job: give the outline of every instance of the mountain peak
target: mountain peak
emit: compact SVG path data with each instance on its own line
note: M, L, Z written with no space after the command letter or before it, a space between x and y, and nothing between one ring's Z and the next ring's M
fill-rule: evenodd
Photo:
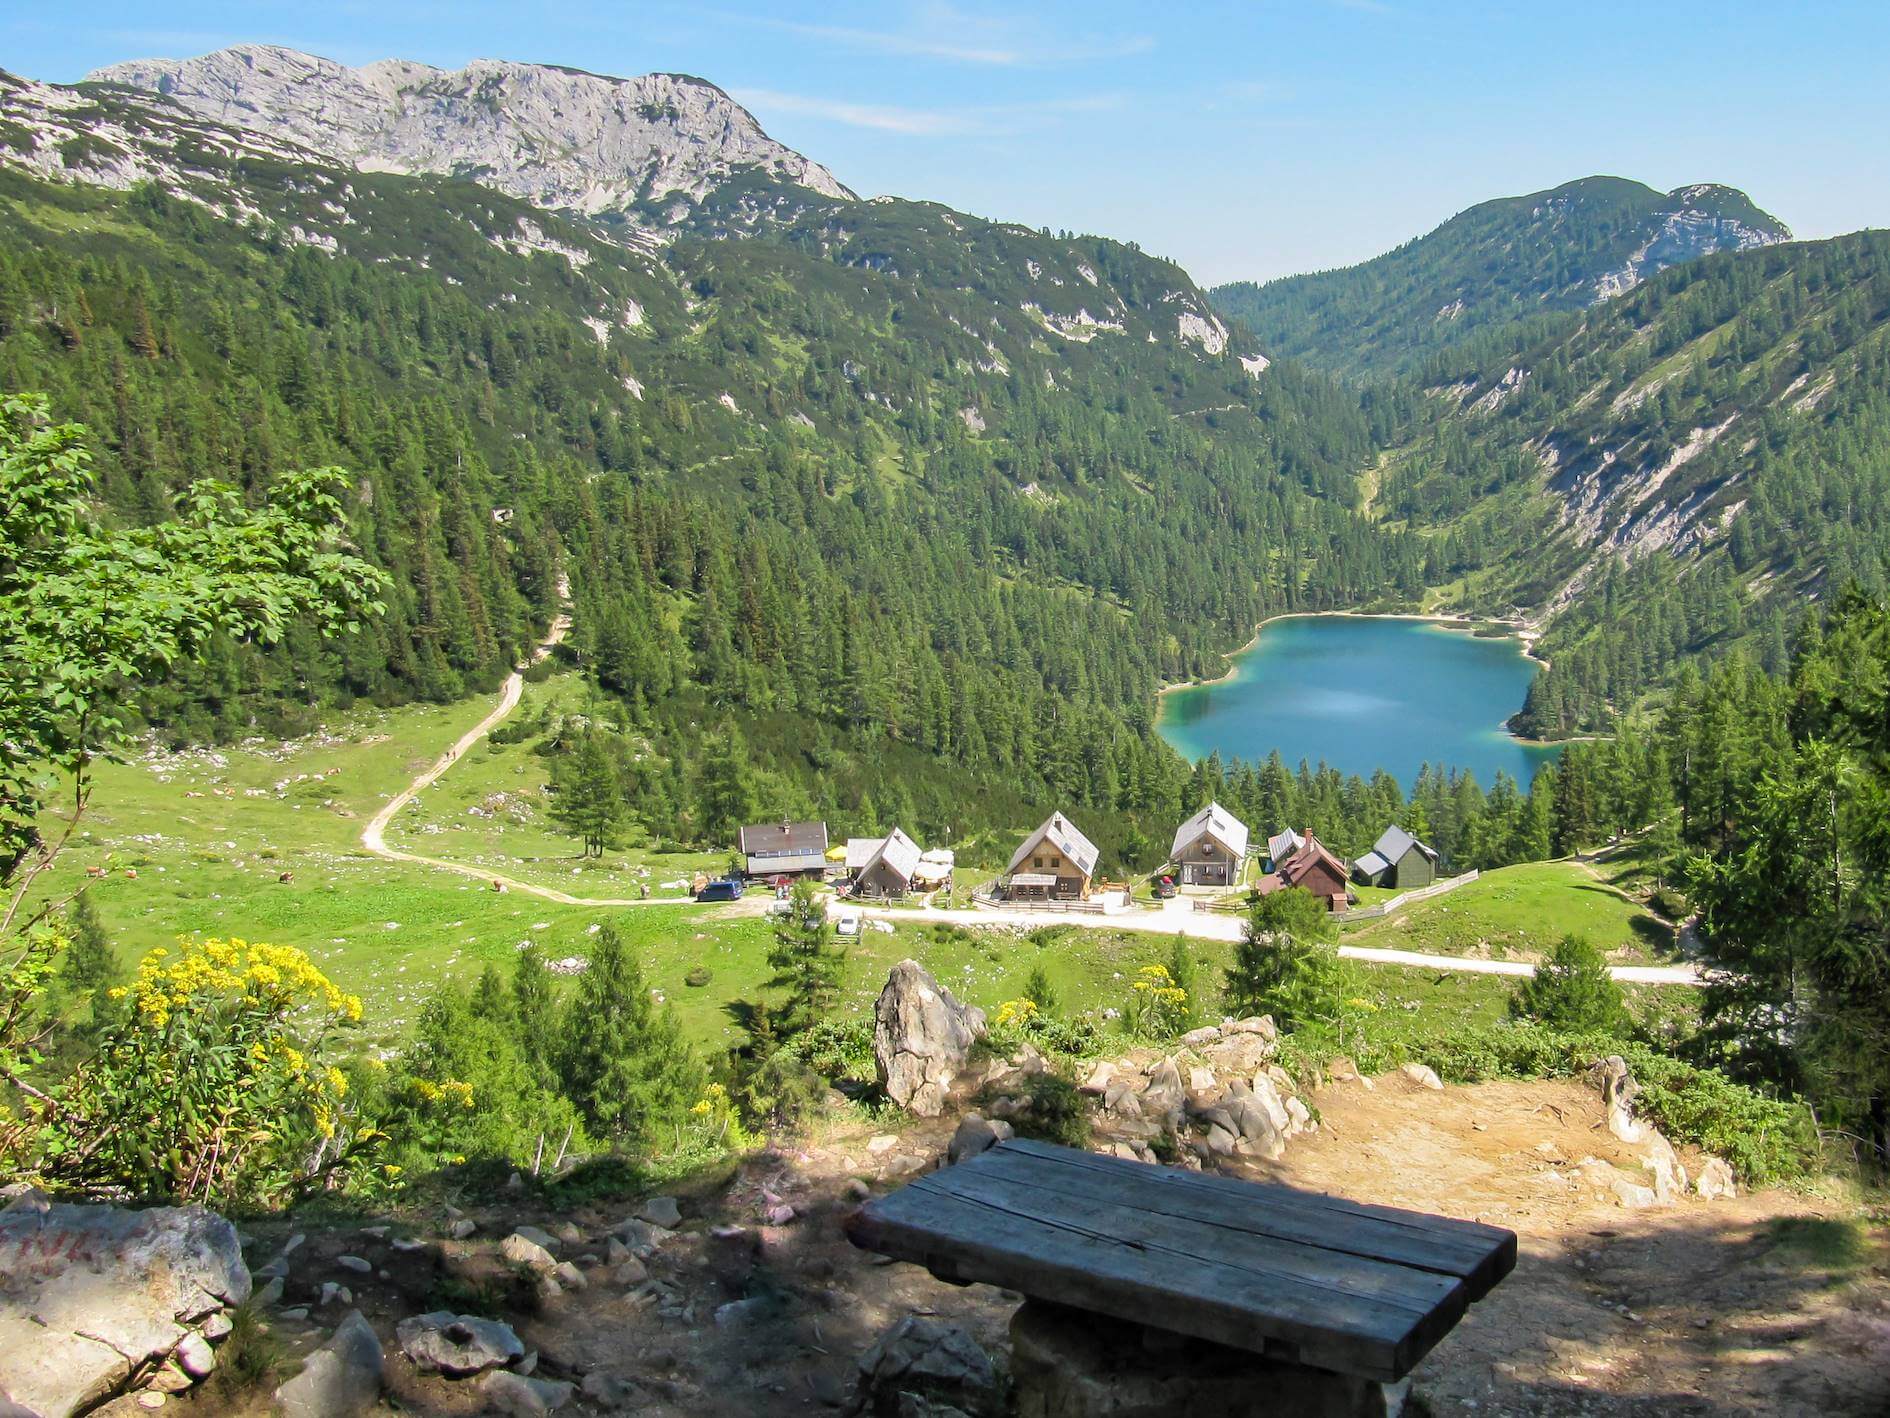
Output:
M641 226L672 226L730 178L755 175L835 199L853 196L827 169L770 138L747 110L714 84L691 76L658 73L623 79L553 65L479 59L454 72L394 57L356 68L279 45L240 44L192 59L131 61L96 70L86 80L155 92L206 118L282 139L362 170L466 176L543 207L593 214L623 214Z
M1460 212L1430 232L1359 266L1258 284L1238 283L1218 288L1213 294L1223 312L1244 319L1270 349L1336 371L1353 373L1400 370L1495 323L1550 311L1576 309L1617 296L1666 268L1715 253L1775 244L1792 238L1789 229L1736 188L1710 183L1689 184L1665 193L1632 179L1597 174L1534 193L1485 201Z

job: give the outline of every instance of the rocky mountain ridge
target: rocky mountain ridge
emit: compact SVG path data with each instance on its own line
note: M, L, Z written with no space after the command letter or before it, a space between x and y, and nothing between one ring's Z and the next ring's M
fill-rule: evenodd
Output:
M1788 227L1756 206L1742 191L1717 184L1693 184L1665 193L1626 179L1593 176L1537 193L1480 203L1454 216L1429 233L1361 265L1256 284L1238 281L1210 292L1223 314L1245 320L1271 353L1290 355L1317 367L1352 375L1400 374L1496 325L1552 312L1573 312L1626 293L1661 271L1708 255L1774 245L1792 238Z
M717 188L735 179L756 179L832 199L853 196L827 169L770 138L748 111L715 85L689 76L653 73L625 80L556 66L481 59L453 72L394 58L356 68L280 46L244 44L187 60L140 60L108 66L87 75L87 81L155 93L198 116L308 150L333 162L369 171L466 177L544 208L623 218L637 231L664 231L681 223Z

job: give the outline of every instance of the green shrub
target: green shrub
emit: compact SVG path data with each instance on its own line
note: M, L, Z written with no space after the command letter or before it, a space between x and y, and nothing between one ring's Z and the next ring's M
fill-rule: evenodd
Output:
M1531 1018L1552 1029L1572 1033L1626 1034L1631 1025L1620 984L1612 978L1604 954L1583 937L1566 934L1536 968L1533 976L1521 984L1510 1002L1511 1016Z
M1087 1147L1092 1133L1086 1101L1073 1080L1057 1072L1046 1071L1029 1077L1021 1090L1029 1105L1010 1118L1017 1135L1080 1149ZM1014 1094L1019 1090L1007 1084L1002 1091Z
M684 981L687 986L698 988L708 985L712 978L712 973L707 966L698 965L693 967L685 974Z

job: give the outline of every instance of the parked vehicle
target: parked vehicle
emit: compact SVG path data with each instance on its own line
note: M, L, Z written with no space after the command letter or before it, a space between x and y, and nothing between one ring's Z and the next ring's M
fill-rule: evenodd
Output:
M1164 874L1154 879L1152 886L1153 895L1159 899L1173 899L1177 894L1178 888L1173 876Z
M838 936L848 938L856 938L861 934L863 918L858 911L849 909L840 911L835 919L835 929Z
M734 901L741 898L744 891L744 883L738 876L709 881L696 891L694 900L701 902Z

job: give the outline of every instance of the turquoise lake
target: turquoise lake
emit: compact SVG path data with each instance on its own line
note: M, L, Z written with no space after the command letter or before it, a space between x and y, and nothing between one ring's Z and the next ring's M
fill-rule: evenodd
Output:
M1517 638L1485 638L1416 619L1318 615L1275 620L1264 626L1254 644L1234 657L1228 678L1163 695L1159 732L1191 761L1218 750L1223 758L1261 762L1276 748L1289 766L1324 761L1344 773L1366 777L1383 767L1409 791L1423 763L1472 772L1486 791L1500 769L1527 788L1539 764L1556 756L1557 748L1524 744L1508 734L1503 723L1521 708L1536 668Z

